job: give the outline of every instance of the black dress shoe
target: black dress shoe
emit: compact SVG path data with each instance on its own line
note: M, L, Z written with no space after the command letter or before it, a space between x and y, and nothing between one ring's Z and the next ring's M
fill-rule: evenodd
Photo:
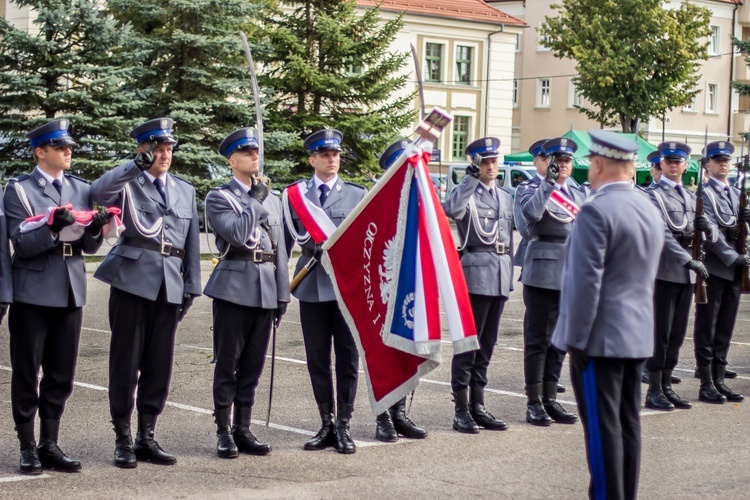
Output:
M28 443L25 443L20 446L20 471L25 474L30 475L37 475L42 474L42 466L39 459L37 447L32 441Z
M670 376L670 380L672 384L678 384L682 381L680 377L673 374Z
M339 402L338 405L337 419L335 425L335 447L337 452L343 454L354 454L356 451L356 445L351 437L350 424L350 420L353 413L353 405L349 403L343 403Z
M723 383L715 383L715 386L718 392L725 397L727 401L732 402L740 402L744 400L744 395L737 393L733 391L727 386Z
M233 438L239 452L260 456L268 455L271 451L271 446L267 443L260 443L247 426L241 425L233 427Z
M376 431L376 439L382 442L386 442L390 443L398 441L398 434L394 427L391 417L388 411L387 411L377 416L376 420L377 424Z
M237 445L234 441L233 437L229 428L228 427L217 430L217 455L219 458L230 459L237 458L239 454Z
M470 413L476 424L488 430L505 430L509 427L505 422L499 419L495 418L492 414L488 412L483 404L473 403L471 407Z
M455 411L452 428L460 433L478 434L480 431L479 427L474 420L469 410L469 389L462 389L454 392Z
M176 463L176 457L164 451L152 436L142 436L138 435L133 449L136 459L140 461L146 461L160 465L172 465Z
M691 409L693 404L689 401L682 398L670 387L665 387L663 391L664 395L671 404L677 409Z
M727 368L725 368L725 378L728 379L733 379L737 377L737 372L729 369Z
M537 400L537 401L527 404L526 421L531 424L537 426L551 426L552 420L549 415L548 415L542 402Z
M662 411L673 411L675 407L667 398L661 390L655 391L649 390L646 395L645 407L651 409Z
M304 450L321 450L335 446L336 441L333 421L328 422L323 422L321 428L314 437L304 444Z
M393 425L397 433L411 439L422 439L426 438L428 434L426 430L417 426L406 414L405 404L406 398L402 398L399 402L389 408L389 411Z
M54 469L63 472L77 472L81 470L81 465L80 461L69 458L59 447L55 441L45 441L37 448L39 460L43 468Z
M572 424L577 423L579 419L577 415L574 413L567 411L556 401L543 402L543 407L547 414L555 423L566 424Z

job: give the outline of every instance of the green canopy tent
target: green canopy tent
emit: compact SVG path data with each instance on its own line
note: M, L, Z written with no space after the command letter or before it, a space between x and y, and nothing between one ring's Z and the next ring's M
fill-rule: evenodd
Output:
M589 162L588 155L591 144L591 138L587 132L576 130L570 130L563 136L574 140L579 147L574 155L573 172L571 176L580 183L587 181ZM639 145L636 161L636 180L637 184L643 184L650 175L650 162L646 161L647 156L657 148L640 137L635 138L635 134L622 134L627 138L636 140ZM504 163L533 163L533 156L527 152L518 153L504 156ZM699 162L695 160L688 160L688 165L683 180L687 184L692 176L697 180L699 168Z

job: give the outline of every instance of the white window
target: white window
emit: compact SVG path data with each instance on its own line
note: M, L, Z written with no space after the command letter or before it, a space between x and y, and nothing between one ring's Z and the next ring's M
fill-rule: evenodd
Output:
M443 63L444 45L439 43L433 43L427 42L425 45L425 81L441 83L443 82Z
M550 107L550 79L537 79L537 99L536 106L544 108Z
M695 112L696 110L696 95L693 95L692 99L691 100L688 104L683 107L683 111L688 112Z
M708 83L706 89L706 104L705 113L718 113L718 84L714 83Z
M540 31L541 29L542 23L540 20L538 35L539 33L538 51L549 51L550 49L548 45L548 38L542 36Z
M517 107L518 105L518 80L514 80L513 83L513 95L512 93L513 98L512 103L513 103L513 107Z
M581 95L578 91L572 78L569 83L568 107L571 108L581 107L583 103L583 99Z
M709 55L718 55L720 50L720 26L710 26L711 33L709 37L709 42L708 51Z

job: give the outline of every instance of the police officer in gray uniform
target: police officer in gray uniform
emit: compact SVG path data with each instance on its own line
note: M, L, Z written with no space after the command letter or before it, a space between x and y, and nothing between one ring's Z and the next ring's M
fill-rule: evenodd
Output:
M557 138L545 142L543 148L545 155L552 157L548 165L537 164L537 175L533 178L528 187L517 199L530 236L525 258L522 278L524 302L526 306L524 325L524 365L527 399L526 420L533 425L548 426L554 421L558 423L574 423L579 420L576 415L567 411L556 401L557 387L565 353L551 344L551 336L558 318L563 265L565 258L565 244L575 219L575 206L583 202L582 192L566 187L566 181L572 171L572 155L577 149L577 144L569 138Z
M486 137L477 140L468 145L465 152L472 160L461 183L452 190L447 199L444 208L447 215L456 221L462 255L461 262L468 290L479 343L479 350L453 355L450 380L455 402L453 429L463 433L478 434L480 426L490 430L507 430L507 424L487 411L485 405L484 390L487 384L487 370L496 344L500 320L505 303L512 288L512 259L513 237L512 229L513 201L510 193L496 185L500 140L493 137Z
M646 159L651 163L650 172L652 180L651 184L646 187L652 188L656 186L661 178L662 174L661 165L661 152L657 149L649 154Z
M71 204L73 210L92 211L89 185L83 179L64 173L71 165L73 140L68 132L68 120L59 118L28 133L37 166L32 173L12 179L6 189L4 198L9 234L15 252L12 260L13 288L3 278L0 301L6 304L13 299L9 314L10 354L12 368L11 391L12 412L20 444L21 457L20 468L23 473L40 474L43 467L68 472L81 470L80 462L66 456L57 445L59 427L66 401L72 391L82 320L82 309L86 301L86 278L82 252L95 253L102 243L101 227L111 219L104 209L95 215L94 222L79 234L75 232L61 237L60 232L75 222L73 212L64 208L56 211L50 223L31 229L20 227L28 217L47 214L49 208ZM37 409L41 420L39 445L37 450L34 434L34 423ZM43 371L43 378L38 382L40 365ZM7 252L6 232L2 237Z
M691 403L678 395L672 388L672 373L678 362L679 352L686 334L695 278L693 272L701 274L705 280L709 274L701 261L692 259L692 247L695 231L704 231L713 242L719 235L706 216L695 217L695 194L682 186L682 176L687 166L686 162L691 150L688 145L677 142L659 143L660 161L663 174L656 186L648 190L652 202L660 214L666 229L664 249L661 255L655 284L654 303L654 353L645 366L649 372L649 388L647 392L645 406L651 409L670 411L676 408L691 409Z
M312 264L311 270L292 293L300 301L300 319L306 352L307 364L315 398L323 425L318 433L303 446L307 450L318 450L334 446L339 453L350 454L356 452L356 446L351 437L350 424L357 387L358 371L358 352L353 336L340 311L331 281L321 264ZM298 181L307 189L305 195L310 202L322 208L333 224L339 226L365 196L365 188L349 182L344 182L338 177L342 136L338 130L326 129L311 134L304 142L304 146L309 152L309 162L315 173L311 179ZM295 275L313 259L319 259L320 251L285 196L284 217L287 252L291 252L295 239L302 249L302 254L297 263ZM336 407L337 417L335 425L333 420L334 390L331 369L331 345L336 355Z
M376 417L376 439L385 442L397 442L399 434L412 439L422 439L427 437L427 431L419 427L407 416L406 409L406 396L393 405L386 411ZM391 167L394 163L402 154L411 141L404 138L393 142L384 152L379 159L379 164L382 169L386 170Z
M267 455L272 448L266 443L260 443L249 429L257 385L263 368L273 323L281 320L290 299L288 268L288 258L283 236L281 202L257 177L259 170L259 152L258 131L253 128L241 128L228 135L219 146L219 153L227 158L234 175L228 183L209 192L206 201L207 216L213 228L220 258L208 281L203 293L213 299L213 326L215 363L213 393L218 442L217 453L220 458L236 458L239 451L255 455ZM234 405L234 424L230 417Z
M528 232L526 221L521 212L521 207L519 200L531 184L533 180L526 180L517 186L514 201L514 216L513 218L515 226L522 238L513 256L513 264L517 267L523 268L526 250L531 236ZM533 163L535 168L546 170L549 159L544 152L543 146L547 139L541 139L532 144L527 151L533 156ZM522 278L522 273L519 277L520 282Z
M659 214L645 197L636 192L630 179L637 143L610 132L593 130L591 136L589 179L596 192L581 208L568 242L567 258L564 269L560 315L553 337L554 345L569 352L571 378L583 425L590 476L589 498L636 499L640 465L641 437L639 416L640 404L640 378L644 360L653 350L653 313L651 300L659 255L663 245L664 233L661 225L653 225Z
M750 208L740 209L740 189L728 183L731 156L735 147L728 141L716 141L707 145L704 152L709 180L702 188L705 213L719 229L718 240L705 242L705 264L709 274L707 282L707 304L696 304L694 331L695 356L701 381L698 400L710 403L721 404L727 401L738 402L743 400L744 396L732 390L724 383L728 352L740 303L740 281L743 267L750 266L750 255L737 252L737 242L739 235L739 225L750 221Z
M148 121L134 129L131 134L138 144L138 152L135 158L107 172L92 184L92 197L100 204L121 206L125 231L93 276L110 285L109 320L111 331L109 374L109 392L110 410L116 436L115 465L124 468L136 468L136 459L167 465L175 464L176 457L163 451L154 438L154 427L167 399L173 361L175 332L179 321L185 316L194 298L201 293L198 219L194 187L187 181L169 172L175 141L171 132L173 121L167 117ZM129 426L137 387L138 431L134 447Z

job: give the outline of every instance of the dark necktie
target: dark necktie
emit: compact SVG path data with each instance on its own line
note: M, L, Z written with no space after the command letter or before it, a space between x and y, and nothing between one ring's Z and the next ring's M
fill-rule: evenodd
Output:
M61 196L62 184L60 179L54 179L52 182L52 184Z
M328 195L329 188L326 184L322 184L319 186L320 194L319 199L321 207L322 207L327 199Z
M570 198L570 197L564 186L562 186L561 185L560 190L565 197Z
M167 205L167 198L165 190L164 192L163 184L162 180L160 178L156 178L153 182L153 183L160 195L165 205Z
M680 196L684 198L684 194L682 186L680 184L676 184L675 187L675 189Z

